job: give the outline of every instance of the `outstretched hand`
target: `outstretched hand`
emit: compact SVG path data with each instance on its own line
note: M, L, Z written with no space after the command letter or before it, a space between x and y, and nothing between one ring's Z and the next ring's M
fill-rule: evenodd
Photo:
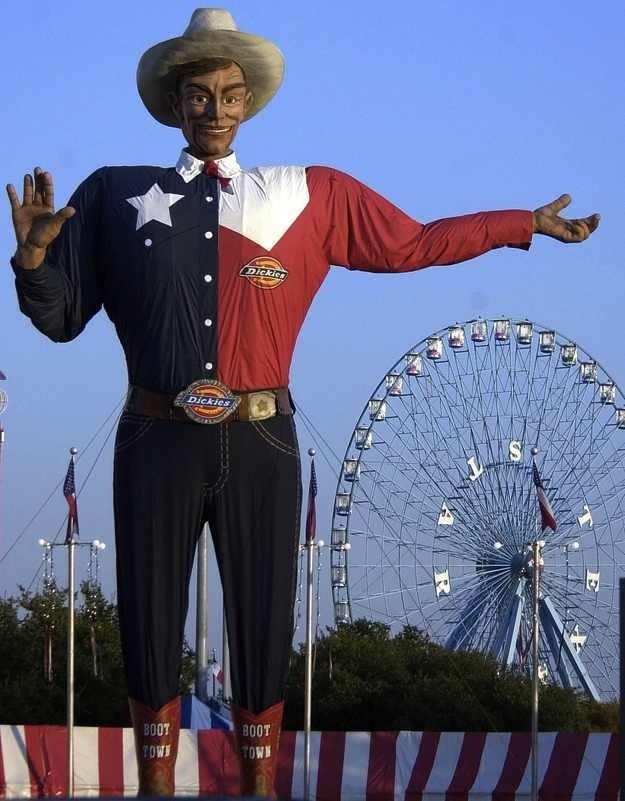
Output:
M52 175L36 167L34 171L34 180L30 174L24 175L23 198L21 204L14 186L10 184L6 187L11 209L17 244L15 259L18 265L26 269L35 269L43 262L47 248L58 235L63 225L76 211L71 207L65 207L56 212L54 210L54 189Z
M565 243L577 243L586 240L595 230L599 224L600 218L599 214L593 214L584 218L569 220L560 217L559 213L571 203L571 197L567 194L563 194L555 200L533 211L534 225L534 232L546 235Z

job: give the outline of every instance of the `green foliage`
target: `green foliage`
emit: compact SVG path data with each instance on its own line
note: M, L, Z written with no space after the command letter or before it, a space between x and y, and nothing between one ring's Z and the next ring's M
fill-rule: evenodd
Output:
M364 730L522 731L530 728L530 682L526 676L504 669L493 660L475 652L448 652L413 627L406 627L394 638L385 624L359 620L350 625L327 631L317 643L313 681L313 727L318 730ZM0 599L0 723L65 723L66 700L66 592L52 583L36 596L23 590L18 598ZM128 711L116 606L105 599L99 588L83 584L76 616L76 722L81 725L129 725ZM541 686L540 721L541 730L617 731L619 708L616 702L599 704L557 686ZM304 648L293 651L284 720L286 729L302 729L304 716ZM185 643L180 682L181 691L188 691L194 681L194 653ZM48 683L44 670L45 636L52 637L53 677ZM94 642L97 672L94 676Z
M51 582L41 594L31 594L21 588L20 598L0 599L0 723L21 724L64 724L66 719L66 671L67 593ZM75 720L78 725L130 726L116 605L105 599L99 587L84 583L81 587L81 602L75 612ZM193 679L194 654L185 643L181 676L181 690L185 692ZM47 636L52 640L52 681L48 681L44 666Z
M492 659L476 652L451 652L433 643L418 630L408 626L394 638L386 625L359 620L351 625L328 631L318 639L313 680L312 728L319 730L428 730L455 731L528 731L531 723L531 685L528 677L503 668ZM542 730L570 730L617 731L618 703L598 704L569 690L548 685L541 688L539 725ZM303 726L305 653L302 645L292 658L285 714L285 728L299 729Z

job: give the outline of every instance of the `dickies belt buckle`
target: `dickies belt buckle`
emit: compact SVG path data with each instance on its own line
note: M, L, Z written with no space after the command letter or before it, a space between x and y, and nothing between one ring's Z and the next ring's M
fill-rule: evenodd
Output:
M204 424L213 424L221 422L228 418L236 409L240 402L240 397L234 395L228 387L215 380L198 380L191 384L177 395L173 405L182 407L187 416L193 421Z

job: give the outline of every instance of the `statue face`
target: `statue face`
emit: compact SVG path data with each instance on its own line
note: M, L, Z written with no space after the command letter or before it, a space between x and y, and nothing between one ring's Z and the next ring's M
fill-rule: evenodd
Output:
M202 74L185 76L181 79L176 93L171 93L170 101L192 155L202 159L215 159L226 155L231 152L231 145L249 107L252 96L247 88L244 75L240 67L234 63L227 67Z

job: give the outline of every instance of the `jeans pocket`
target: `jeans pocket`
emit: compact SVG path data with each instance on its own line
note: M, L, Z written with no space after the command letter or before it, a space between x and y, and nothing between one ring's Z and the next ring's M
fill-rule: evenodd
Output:
M276 416L264 421L256 421L252 422L253 428L262 439L275 450L290 456L297 456L298 454L290 418L285 416ZM284 423L289 423L288 428Z
M124 412L120 419L115 442L115 453L120 453L141 439L151 428L156 419L128 412Z

